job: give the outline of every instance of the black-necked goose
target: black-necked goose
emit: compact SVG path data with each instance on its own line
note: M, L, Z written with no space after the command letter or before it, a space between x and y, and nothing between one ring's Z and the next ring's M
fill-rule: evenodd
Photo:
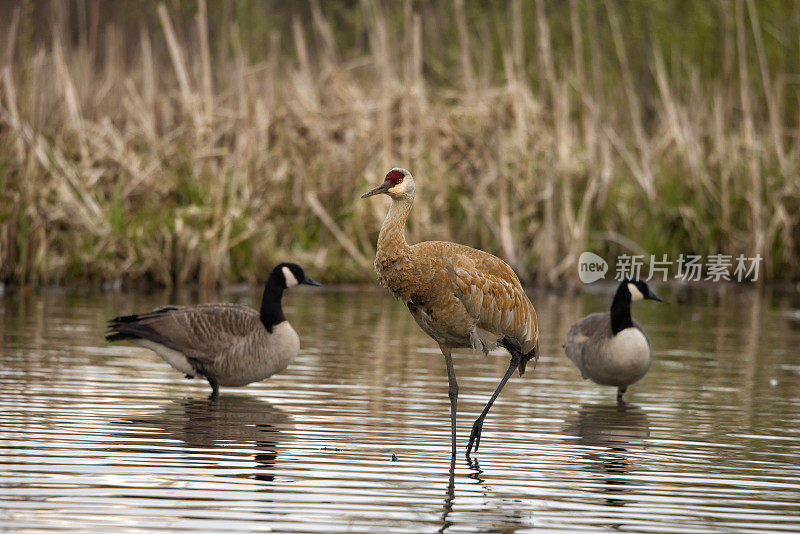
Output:
M246 306L224 303L165 307L146 313L118 317L111 320L106 337L108 341L127 341L154 351L174 368L186 374L187 378L205 376L212 388L212 399L218 396L218 386L241 386L267 378L285 369L299 352L299 337L284 316L281 304L284 289L301 284L316 286L321 284L306 276L299 264L282 263L274 268L265 285L260 312Z
M610 312L593 313L577 322L570 328L563 346L568 357L579 369L584 379L589 379L601 385L618 387L617 399L620 403L627 387L642 378L648 372L652 358L652 348L648 337L643 329L631 316L631 301L646 299L655 300L661 302L661 298L649 289L648 285L642 281L625 280L620 283L612 303Z

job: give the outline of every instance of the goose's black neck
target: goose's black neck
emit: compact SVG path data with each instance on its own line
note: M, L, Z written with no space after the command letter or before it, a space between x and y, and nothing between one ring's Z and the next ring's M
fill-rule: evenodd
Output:
M631 296L626 284L622 282L619 287L612 302L610 314L612 331L614 335L627 328L633 327L633 323L631 315Z
M266 283L262 299L260 314L260 319L268 331L272 332L274 326L286 320L282 310L281 301L284 289L281 273L273 272Z

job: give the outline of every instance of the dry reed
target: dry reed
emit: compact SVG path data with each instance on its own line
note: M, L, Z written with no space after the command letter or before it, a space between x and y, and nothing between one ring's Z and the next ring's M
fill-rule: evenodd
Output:
M548 2L511 2L497 58L488 49L489 22L469 20L462 0L452 2L457 45L451 86L432 81L441 50L426 50L427 19L408 4L392 19L381 2L364 0L359 8L367 38L362 53L340 50L332 24L317 1L311 1L309 21L294 17L286 28L271 28L268 49L254 58L235 21L222 20L210 34L206 0L200 0L194 20L180 20L162 4L155 9L160 26L127 31L115 23L91 26L86 3L76 29L71 4L56 2L43 7L51 24L43 36L32 36L30 1L15 9L5 23L0 52L0 280L37 284L75 281L146 280L163 285L259 279L276 260L295 259L324 280L368 280L376 233L386 207L379 202L360 202L357 197L395 164L410 168L420 184L409 239L451 239L488 250L508 259L526 280L549 284L572 280L578 255L588 247L610 257L619 252L761 254L772 278L798 279L800 244L800 145L797 132L797 91L788 72L769 72L758 13L752 0L736 0L734 13L723 16L724 37L737 61L719 79L702 80L696 68L665 60L664 43L653 41L646 50L626 35L617 3L592 4L571 0L565 30L572 54L556 54ZM644 97L630 55L645 53L655 91ZM601 58L598 25L609 29L612 48ZM608 86L601 71L610 62L617 68L619 84Z

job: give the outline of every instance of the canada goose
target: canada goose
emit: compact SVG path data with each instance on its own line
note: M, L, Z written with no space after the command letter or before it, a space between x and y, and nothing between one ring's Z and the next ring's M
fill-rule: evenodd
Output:
M456 455L456 419L458 387L451 356L453 348L472 348L486 353L500 344L512 354L509 367L480 416L474 423L467 448L467 456L478 449L483 422L494 401L516 368L522 375L529 360L538 356L538 327L536 313L513 270L504 262L491 254L452 242L432 241L408 245L404 233L405 222L412 208L415 194L415 182L409 170L394 168L387 174L383 183L364 194L362 198L386 193L393 201L380 231L374 265L380 284L390 290L394 296L403 301L422 330L437 342L445 358L448 376L451 415L452 454Z
M110 341L126 341L153 350L169 364L190 378L200 375L205 377L212 388L211 399L217 398L219 385L241 386L270 377L286 368L299 351L299 337L283 315L281 300L284 289L301 284L316 286L322 285L306 276L302 268L294 263L282 263L274 268L265 285L260 312L245 306L225 303L164 307L147 313L116 317L110 321L106 339Z
M619 285L612 303L610 313L604 312L593 313L577 322L570 328L563 346L568 357L579 369L584 379L589 379L598 384L618 387L617 401L621 402L627 387L642 378L648 371L652 358L652 348L648 337L638 322L631 320L631 301L646 299L662 302L661 298L652 291L644 281L623 280Z

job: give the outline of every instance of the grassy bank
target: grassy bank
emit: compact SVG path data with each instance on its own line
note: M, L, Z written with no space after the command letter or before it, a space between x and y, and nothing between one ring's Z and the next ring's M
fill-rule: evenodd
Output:
M553 284L573 279L578 255L588 248L610 259L621 253L762 255L768 277L791 281L800 278L800 139L798 135L800 64L800 9L794 2L624 2L501 2L482 8L458 0L448 3L382 3L366 0L351 8L329 3L179 2L158 6L149 3L29 2L5 9L0 42L0 279L12 283L56 283L80 280L145 280L162 285L260 280L274 262L289 258L302 263L318 278L329 281L370 280L375 238L387 205L357 198L396 164L411 169L418 182L418 195L408 239L450 239L488 250L508 260L526 280Z

